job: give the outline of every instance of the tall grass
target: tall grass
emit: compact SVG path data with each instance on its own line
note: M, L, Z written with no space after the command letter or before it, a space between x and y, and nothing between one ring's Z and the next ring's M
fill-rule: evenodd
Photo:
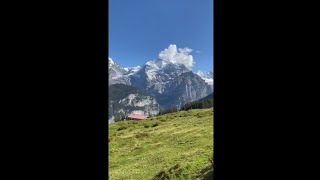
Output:
M145 120L137 121L133 123L129 121L112 123L109 127L109 176L111 180L130 179L163 179L167 178L174 179L194 179L200 175L198 174L211 165L211 161L208 161L208 157L212 157L213 151L213 109L195 109L187 111L181 111L160 116Z

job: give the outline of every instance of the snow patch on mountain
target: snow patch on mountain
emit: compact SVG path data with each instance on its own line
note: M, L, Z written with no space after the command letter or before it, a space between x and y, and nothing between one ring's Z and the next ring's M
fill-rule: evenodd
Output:
M108 60L109 58L109 67L115 64L113 60L111 60L113 59L109 57Z
M130 76L128 75L133 75L134 74L142 68L139 66L135 66L137 67L126 67L122 69L126 70L127 73L124 75Z
M214 80L213 79L213 72L209 71L203 71L199 70L195 73L198 75L207 83L210 85L213 85Z

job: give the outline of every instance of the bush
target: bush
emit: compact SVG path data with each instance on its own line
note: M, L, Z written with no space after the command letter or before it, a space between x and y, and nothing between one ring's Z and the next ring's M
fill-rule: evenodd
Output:
M149 128L151 126L149 125L144 125L144 128Z

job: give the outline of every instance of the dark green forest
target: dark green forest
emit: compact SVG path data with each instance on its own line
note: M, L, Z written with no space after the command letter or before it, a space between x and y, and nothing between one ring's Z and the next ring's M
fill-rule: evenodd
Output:
M186 110L184 111L191 109L201 109L210 108L214 106L213 101L213 93L199 100L188 103L182 106L180 110ZM179 111L179 109L175 107L172 107L168 109L161 109L159 114L161 115L164 114L175 112Z

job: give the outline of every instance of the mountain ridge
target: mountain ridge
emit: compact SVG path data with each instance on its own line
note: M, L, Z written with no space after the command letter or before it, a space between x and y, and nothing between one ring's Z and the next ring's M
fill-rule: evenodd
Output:
M161 106L168 108L172 106L179 108L185 103L200 99L213 92L213 79L210 79L210 74L200 71L196 73L187 68L184 64L174 63L169 60L160 59L147 61L146 63L140 66L129 68L124 68L118 65L110 58L109 59L109 68L111 67L109 79L109 84L123 84L135 87L146 92L150 95L155 97Z

